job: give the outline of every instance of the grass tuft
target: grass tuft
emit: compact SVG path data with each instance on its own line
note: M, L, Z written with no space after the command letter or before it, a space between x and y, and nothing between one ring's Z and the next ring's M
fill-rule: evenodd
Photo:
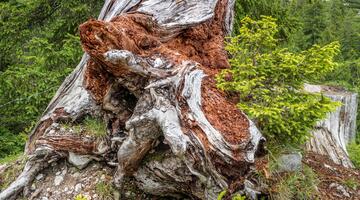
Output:
M97 118L94 118L86 117L83 123L87 134L88 134L95 137L103 137L107 135L107 131L105 123L101 120Z

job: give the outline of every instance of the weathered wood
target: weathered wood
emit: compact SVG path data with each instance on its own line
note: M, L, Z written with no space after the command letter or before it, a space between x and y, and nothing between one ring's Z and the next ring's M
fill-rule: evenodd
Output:
M64 82L51 102L31 135L26 149L29 155L37 155L39 164L49 161L38 153L40 149L51 155L55 155L51 161L67 156L69 152L107 159L113 151L117 151L117 170L114 177L115 184L121 189L124 176L135 176L139 185L144 191L158 195L176 195L181 193L202 199L215 199L219 192L235 183L239 186L238 190L243 192L250 191L244 183L245 178L252 172L250 168L255 160L255 155L263 138L253 123L220 91L216 89L214 75L220 70L229 66L224 48L224 37L231 32L234 0L193 0L169 1L157 0L119 1L109 0L105 3L98 20L90 20L79 27L83 48L86 52L77 68ZM61 123L80 123L86 114L100 116L107 122L108 135L100 140L91 137L77 136L61 128ZM27 170L7 189L1 193L1 199L6 199L19 193L24 186L32 181L33 176L40 168L31 161L27 164L32 171ZM165 159L152 159L147 156L150 150L158 150L160 146L165 146L166 152L159 151ZM147 161L143 162L145 156Z
M311 92L321 92L334 101L339 101L342 105L338 107L335 111L330 113L326 119L318 123L313 132L313 136L306 145L306 150L327 156L336 163L348 167L354 167L348 156L346 148L348 143L354 140L356 135L356 126L357 104L357 94L345 91L342 89L331 87L315 85L305 85L305 90Z

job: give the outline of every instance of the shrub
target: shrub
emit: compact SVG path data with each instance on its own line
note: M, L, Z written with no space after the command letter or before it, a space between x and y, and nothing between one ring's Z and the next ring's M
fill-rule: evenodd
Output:
M309 137L309 133L313 128L317 121L322 119L340 103L333 102L320 94L308 93L303 90L304 83L318 79L335 68L338 64L332 60L339 51L339 46L338 41L322 47L315 45L308 50L298 53L293 53L283 48L279 48L275 36L277 32L277 27L276 20L270 17L263 16L261 20L255 21L246 16L241 22L242 25L239 31L239 35L229 38L226 49L231 55L230 61L231 67L220 72L217 77L217 86L221 89L239 95L240 100L237 106L254 119L262 132L270 141L274 139L278 140L282 143L292 143L297 144L302 143Z

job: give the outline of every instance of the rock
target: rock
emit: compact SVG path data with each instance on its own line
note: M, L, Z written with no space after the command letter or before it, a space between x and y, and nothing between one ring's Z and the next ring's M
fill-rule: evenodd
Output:
M281 172L292 172L297 171L302 169L302 156L301 154L297 152L298 153L285 154L281 155L278 160L278 171Z
M64 168L61 173L64 177L65 176L67 172L67 168Z
M62 182L64 178L64 177L59 175L57 176L56 176L54 180L54 184L55 186L59 186Z
M36 185L34 183L32 184L30 189L33 191L37 190L36 189Z
M120 200L120 195L119 191L115 191L114 190L113 195L114 200Z
M82 188L82 184L80 183L79 183L75 185L75 192L80 192Z
M68 159L69 163L70 163L79 169L84 169L89 163L92 159L85 155L78 155L72 152L69 152L69 156Z
M131 198L136 196L136 194L131 191L127 191L126 193L125 191L125 197L127 198Z
M343 196L350 198L350 195L345 188L345 187L337 183L331 183L329 187L330 189L335 188L339 194L341 194Z
M39 181L40 180L44 177L44 175L40 173L41 174L39 174L34 178Z

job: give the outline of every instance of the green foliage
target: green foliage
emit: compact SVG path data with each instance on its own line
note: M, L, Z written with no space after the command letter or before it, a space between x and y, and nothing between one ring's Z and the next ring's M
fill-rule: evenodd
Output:
M276 181L275 185L273 185L274 191L270 193L271 199L279 200L298 199L317 199L315 198L318 194L316 187L320 182L315 173L310 167L304 166L302 171L294 172L281 177L280 175Z
M81 194L79 194L75 196L74 199L75 200L88 200L86 197Z
M101 182L96 184L96 192L101 200L113 200L113 194L115 190L113 186L109 183Z
M246 198L246 196L243 196L239 194L234 194L236 195L232 196L231 200L245 200ZM223 200L224 196L225 197L227 193L227 191L225 190L223 191L218 195L217 200Z
M101 137L106 136L107 132L106 125L103 121L97 118L92 118L89 117L85 118L84 122L83 122L86 133L92 136L99 137Z
M103 2L95 0L56 1L52 0L9 0L0 2L0 106L0 130L2 134L0 136L0 157L10 154L17 153L24 145L23 137L18 134L29 129L41 114L63 80L69 74L79 61L82 54L79 38L77 35L77 26L89 18L97 16Z
M347 146L347 148L349 155L349 156L351 160L355 166L355 167L360 169L360 143L356 143L355 141L351 143Z
M225 196L227 192L225 189L224 191L223 191L218 195L217 200L222 200Z
M291 36L295 33L301 28L300 23L300 19L295 16L292 9L292 5L296 2L291 1L281 0L259 0L255 1L251 0L235 0L235 14L234 29L233 31L235 35L239 35L239 28L241 27L241 23L240 23L243 18L247 16L253 19L257 20L261 19L261 16L271 16L278 19L279 31L277 35L281 40L283 44L289 41Z
M0 163L9 159L8 156L13 157L21 152L22 152L26 139L26 135L22 134L16 135L13 134L8 130L2 127L0 127L0 159L1 157Z
M256 119L258 126L268 139L282 138L283 142L300 143L304 142L309 135L309 131L313 128L316 122L324 118L328 112L332 111L338 104L319 94L315 94L304 92L302 88L305 82L315 80L334 69L338 64L332 60L339 50L339 44L335 42L323 47L316 45L309 49L298 53L293 53L283 48L277 48L277 41L275 37L277 30L276 20L270 17L263 16L261 20L255 21L246 16L242 21L242 26L239 31L239 35L232 37L227 45L226 49L233 56L230 60L231 68L222 71L217 77L217 84L220 89L239 94L240 100L238 106L254 119Z

